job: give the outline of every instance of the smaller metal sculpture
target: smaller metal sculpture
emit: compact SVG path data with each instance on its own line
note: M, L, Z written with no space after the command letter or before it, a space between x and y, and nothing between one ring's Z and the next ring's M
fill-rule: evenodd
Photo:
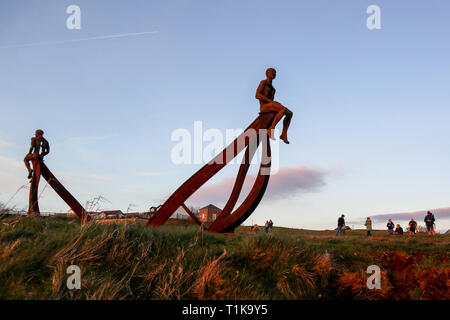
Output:
M28 153L23 160L28 171L28 179L31 179L30 182L29 208L28 213L29 216L39 216L40 212L38 202L38 186L40 178L40 168L39 163L50 151L50 147L48 141L43 137L44 131L39 129L35 133L35 137L31 137L31 145ZM33 170L30 165L30 161L32 162Z
M41 130L36 130L36 135L31 140L31 146L29 152L24 160L26 166L29 174L28 178L31 179L30 184L29 206L28 213L29 216L39 216L40 212L38 202L38 188L41 174L55 191L69 206L77 215L83 223L91 219L85 210L81 205L56 178L43 162L43 158L50 152L49 142L43 137L44 132ZM29 162L32 162L33 169L31 169Z

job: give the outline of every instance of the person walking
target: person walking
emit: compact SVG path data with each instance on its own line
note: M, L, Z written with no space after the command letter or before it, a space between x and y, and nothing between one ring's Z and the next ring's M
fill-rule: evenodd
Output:
M337 237L340 233L342 237L343 235L343 230L345 227L345 222L344 217L346 216L342 214L340 218L338 220L338 225L336 233L336 235Z
M372 235L371 233L372 229L372 222L370 218L371 217L367 217L365 224L367 231L367 237L373 236Z
M272 232L273 228L273 222L270 218L269 223L269 232Z
M413 218L412 218L410 222L409 223L409 231L411 235L414 235L416 233L417 223Z
M266 220L265 225L265 232L268 233L269 229L269 221Z
M434 215L433 216L432 212L428 211L426 217L425 215L424 222L426 223L427 231L428 234L435 234L434 228L434 224L435 220Z
M388 231L390 235L393 235L395 225L394 224L390 218L387 224Z

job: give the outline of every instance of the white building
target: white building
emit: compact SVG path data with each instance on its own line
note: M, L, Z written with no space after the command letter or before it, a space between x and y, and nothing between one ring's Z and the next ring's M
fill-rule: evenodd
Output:
M185 220L189 218L189 216L185 210L184 211L183 207L179 207L170 217L170 218L175 219Z

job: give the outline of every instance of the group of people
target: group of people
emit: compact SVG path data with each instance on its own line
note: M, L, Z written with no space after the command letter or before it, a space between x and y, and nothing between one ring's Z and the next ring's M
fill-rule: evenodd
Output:
M434 228L435 222L435 218L432 212L428 211L424 219L427 229L427 234L435 234ZM390 218L387 224L388 231L390 235L400 235L400 236L404 234L403 228L398 223L394 230L395 224ZM338 226L336 230L336 236L343 235L345 228L345 224L344 215L340 215L342 216L338 220ZM413 218L408 222L409 228L409 233L412 235L416 234L418 230L418 226L417 222ZM372 222L370 218L371 217L367 217L365 224L364 224L366 228L368 237L372 236Z
M397 224L395 229L394 231L395 224L393 223L391 219L389 219L387 225L388 231L390 235L400 235L400 236L404 234L404 231L400 224ZM412 219L411 220L409 224L410 228L410 234L415 234L416 232L417 223Z
M273 222L270 218L270 220L266 220L264 227L266 233L272 232L273 228ZM251 227L251 229L252 231L258 233L260 230L258 225L256 224Z
M266 233L271 232L273 228L273 224L272 220L267 220L265 224L265 231Z
M425 224L427 229L427 234L435 234L435 218L432 212L428 211L424 219ZM397 224L395 231L394 228L394 224L390 218L387 224L387 225L387 227L389 232L390 233L388 234L403 235L403 228L399 225L401 224ZM409 222L408 224L409 228L409 233L412 235L417 233L418 231L418 226L417 221L416 221L412 218Z

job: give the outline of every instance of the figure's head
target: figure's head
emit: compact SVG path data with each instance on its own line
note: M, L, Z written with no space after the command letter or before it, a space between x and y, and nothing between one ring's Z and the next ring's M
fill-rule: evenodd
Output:
M427 215L431 215L432 214L430 210L429 212L428 210Z
M343 218L346 216L343 214L340 216Z
M389 219L389 222L391 222L391 219Z
M36 137L40 137L43 136L44 133L43 130L39 129L35 131L35 133Z
M397 224L397 228L400 228L400 226L401 225Z
M276 70L273 68L269 68L266 70L266 74L267 78L271 79L275 79L276 77Z

